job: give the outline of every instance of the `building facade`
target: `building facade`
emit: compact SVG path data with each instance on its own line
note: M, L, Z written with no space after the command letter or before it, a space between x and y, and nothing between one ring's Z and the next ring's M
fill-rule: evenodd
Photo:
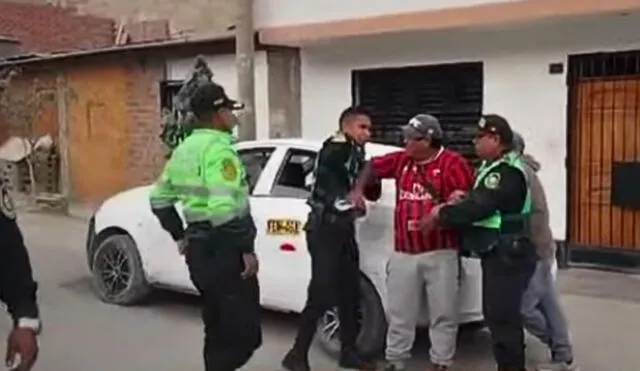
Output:
M321 138L335 128L336 118L341 109L353 102L366 106L373 112L375 141L400 144L399 126L415 113L428 112L440 117L447 132L450 145L471 156L471 130L482 111L503 114L526 139L528 151L542 163L541 178L547 189L554 237L570 245L573 260L589 259L596 252L601 260L617 259L620 264L640 265L640 201L628 187L640 173L640 42L633 31L640 25L640 3L629 0L596 1L586 0L510 0L489 2L477 0L435 1L406 0L397 2L355 0L350 2L273 0L258 2L256 13L262 42L299 47L301 63L301 130L304 137Z
M237 78L233 37L222 35L214 38L191 41L174 41L118 46L87 51L35 56L27 59L0 61L0 70L7 67L19 67L22 71L15 83L27 85L37 80L49 90L56 91L55 101L43 107L34 124L32 136L51 135L57 144L66 143L66 149L59 147L60 155L68 158L70 196L73 201L89 204L96 204L117 193L135 186L150 184L156 179L166 160L167 151L160 139L163 107L168 109L182 82L187 78L197 56L204 56L214 74L214 80L224 86L230 96L237 96ZM256 93L257 138L300 136L299 111L291 108L298 100L295 75L296 54L290 48L274 47L257 44L255 69ZM18 134L9 132L3 137Z

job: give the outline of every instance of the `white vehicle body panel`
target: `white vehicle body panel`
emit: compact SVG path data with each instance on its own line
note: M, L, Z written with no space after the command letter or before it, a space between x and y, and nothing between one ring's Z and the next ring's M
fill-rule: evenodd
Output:
M251 206L257 229L255 249L260 261L261 303L264 307L281 311L301 312L306 300L308 283L310 278L310 258L307 251L304 233L293 236L266 235L266 219L293 219L305 222L309 209L304 198L276 197L271 195L275 180L290 149L317 152L322 143L298 139L283 139L246 142L237 144L238 151L275 147L252 192ZM197 293L190 280L184 258L178 254L176 245L168 233L164 231L149 208L148 197L151 186L144 186L122 192L105 201L95 213L95 233L99 235L112 227L126 231L134 240L138 248L148 283L153 285L191 293ZM381 200L375 203L368 203L368 214L357 223L357 238L361 254L361 270L376 288L381 298L382 303L386 303L386 267L389 256L393 249L393 211L395 203L395 186L393 180L384 180ZM460 310L462 323L482 320L481 291L481 268L478 260L463 258L462 263L462 277ZM401 148L369 143L366 154L374 156L396 151ZM422 324L428 320L428 313L423 311Z

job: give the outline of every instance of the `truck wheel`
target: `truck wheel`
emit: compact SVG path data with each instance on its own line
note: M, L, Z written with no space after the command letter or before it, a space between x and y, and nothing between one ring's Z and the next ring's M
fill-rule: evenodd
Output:
M367 357L375 356L384 349L386 338L386 333L387 325L385 312L380 298L377 291L367 278L361 276L360 283L361 287L360 322L360 331L357 340L357 346L359 351L362 356ZM322 350L332 357L339 358L341 345L339 335L339 328L340 326L337 307L326 311L319 321L316 334L316 338Z
M140 257L135 242L126 234L114 234L101 241L94 254L92 268L94 288L99 298L106 303L121 305L133 305L138 303L150 293L151 289L146 281Z

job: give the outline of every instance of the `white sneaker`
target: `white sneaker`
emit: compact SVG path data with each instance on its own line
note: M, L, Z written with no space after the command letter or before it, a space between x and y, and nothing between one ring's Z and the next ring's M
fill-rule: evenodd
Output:
M569 362L553 362L537 366L536 370L539 371L579 371L580 369L578 365L577 365L575 361Z

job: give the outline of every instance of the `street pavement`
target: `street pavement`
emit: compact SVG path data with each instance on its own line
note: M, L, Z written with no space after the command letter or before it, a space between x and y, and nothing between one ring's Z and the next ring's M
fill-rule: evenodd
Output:
M41 342L41 354L36 371L202 371L201 352L202 335L197 298L168 293L158 293L149 303L139 307L118 307L102 303L93 294L83 249L86 232L86 220L42 214L22 213L20 220L30 252L39 286L39 297L44 326ZM640 279L634 276L593 270L571 269L560 273L559 285L563 293L563 299L573 330L577 358L584 371L640 371ZM264 344L244 370L280 370L279 362L294 338L296 316L264 312ZM463 333L460 341L455 371L493 371L487 332ZM425 370L428 342L422 336L415 348L413 370ZM310 357L315 371L336 370L335 364L315 348ZM527 350L531 363L545 360L547 355L542 346L533 339L528 339ZM9 321L2 317L0 331L8 331Z

